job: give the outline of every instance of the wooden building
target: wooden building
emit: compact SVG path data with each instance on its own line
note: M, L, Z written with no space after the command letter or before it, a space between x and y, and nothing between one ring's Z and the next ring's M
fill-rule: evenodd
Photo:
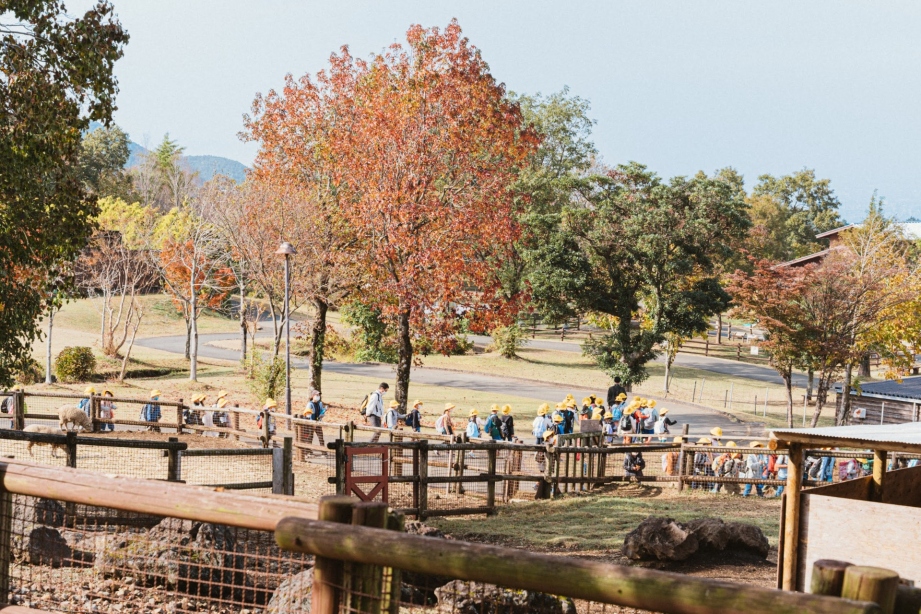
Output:
M846 423L855 425L862 424L897 424L919 422L919 410L921 410L921 376L904 378L901 382L887 381L862 384L860 393L853 389L851 391L851 414ZM835 386L836 398L836 410L842 406L843 398L843 386L839 384Z
M885 471L891 453L921 454L921 423L900 425L861 425L807 429L779 429L772 432L769 447L774 450L787 450L789 467L781 525L778 567L778 588L803 591L810 587L814 561L822 559L849 561L859 565L876 566L894 570L903 578L921 586L921 550L917 546L921 525L921 466ZM804 450L832 447L853 450L873 458L873 475L802 491Z

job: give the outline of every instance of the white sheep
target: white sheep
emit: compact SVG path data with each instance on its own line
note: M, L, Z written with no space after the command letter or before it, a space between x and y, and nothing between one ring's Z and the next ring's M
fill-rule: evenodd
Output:
M58 409L59 422L61 430L74 430L79 426L85 431L92 431L93 427L92 420L85 413L82 409L74 405L69 404L63 406ZM73 427L68 429L68 424Z
M26 426L23 430L23 432L54 434L61 434L60 429L55 429L51 426L36 424ZM30 456L34 456L32 449L34 445L44 446L45 445L52 445L52 449L51 453L53 457L57 457L56 453L58 449L64 450L64 448L61 444L48 444L43 442L29 441L27 448Z

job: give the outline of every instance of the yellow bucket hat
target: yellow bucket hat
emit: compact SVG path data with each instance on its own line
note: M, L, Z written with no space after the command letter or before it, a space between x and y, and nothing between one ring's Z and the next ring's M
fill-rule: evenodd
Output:
M615 399L615 400L619 401L623 401L626 400L627 396L625 393L619 393Z
M267 398L264 404L264 409L275 408L277 408L277 403L274 399L270 398Z
M683 437L681 436L677 436L673 438L673 443L683 443Z
M399 403L395 400L393 400L389 403L389 407L392 409L394 409L399 407Z
M158 397L162 394L160 390L158 389L152 389L150 393L150 398Z
M469 413L470 418L471 417L478 416L479 414L478 410L474 409L471 409Z
M502 409L502 413L506 415L510 414L512 410L512 408L510 405L506 404L507 405L504 405Z
M546 440L550 439L552 437L556 434L556 432L552 430L547 430L543 435L543 439Z
M537 415L540 416L546 415L549 411L550 407L548 403L545 403L540 406L539 407L537 411Z
M456 407L455 405L450 403L446 403L444 409L444 411L449 411L455 408Z
M217 403L217 407L221 408L225 407L228 403L227 399L222 397L218 399Z
M415 400L411 407L413 407L415 408L421 405L423 405L423 402L420 400Z
M564 421L563 420L562 416L558 415L554 415L556 416L553 416L553 422L556 423L561 423Z
M89 386L85 389L84 393L87 394L95 394L96 392L95 388L93 386Z
M704 445L712 443L710 439L706 437L701 437L703 438L698 439L697 444L698 444Z
M757 441L752 441L754 442L750 442L749 447L754 448L762 448L764 447L762 443Z
M714 427L710 430L710 434L715 437L721 437L723 436L723 432L721 428L722 427Z

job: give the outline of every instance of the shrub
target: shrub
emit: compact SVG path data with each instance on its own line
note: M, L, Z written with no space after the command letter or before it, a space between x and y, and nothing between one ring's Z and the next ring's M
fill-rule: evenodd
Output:
M260 351L252 351L243 363L249 379L248 383L251 391L261 404L267 398L277 399L278 392L282 389L285 361L280 356L270 360L265 359Z
M96 360L90 348L86 347L65 347L58 355L55 362L55 373L59 381L65 383L73 383L87 381L96 373Z
M382 319L380 311L372 308L358 301L354 301L343 308L342 313L344 321L352 326L352 339L351 346L354 353L354 360L361 362L397 363L398 349L395 329Z
M498 327L492 331L491 336L494 342L490 347L491 350L498 351L503 357L511 359L518 357L517 353L524 344L526 340L526 334L516 323L506 327Z
M36 384L44 381L44 369L40 363L33 358L28 357L15 373L14 377L17 384L25 386Z

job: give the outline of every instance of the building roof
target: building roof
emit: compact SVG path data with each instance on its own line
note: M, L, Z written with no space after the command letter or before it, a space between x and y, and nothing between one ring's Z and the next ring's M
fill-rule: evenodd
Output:
M903 378L900 382L891 380L861 384L860 388L861 396L865 396L877 398L883 398L900 399L912 401L921 401L921 376ZM836 393L841 393L842 389L842 384L836 384L834 388Z
M857 224L849 224L844 226L829 230L822 233L816 235L817 239L827 238L827 237L835 235L839 233L860 226Z
M807 445L841 447L860 449L881 449L917 453L921 453L921 423L906 423L902 424L876 425L859 425L797 429L779 429L772 431L770 435L772 442L802 443Z
M830 252L829 248L821 251L789 261L784 262L773 266L772 268L779 268L795 266L801 266L815 262L821 261Z

